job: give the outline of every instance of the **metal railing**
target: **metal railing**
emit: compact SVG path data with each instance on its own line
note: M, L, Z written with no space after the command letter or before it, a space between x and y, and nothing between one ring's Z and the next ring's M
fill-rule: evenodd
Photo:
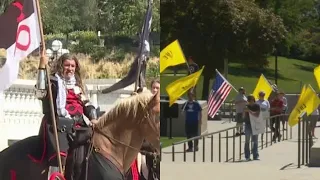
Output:
M312 124L311 120L302 118L299 118L298 127L298 168L300 168L302 164L303 165L308 165L310 158L310 154L311 148L313 145L313 141L311 131L312 131L311 122Z
M205 162L207 161L206 156L206 139L209 138L210 142L210 152L209 154L211 163L217 161L222 163L223 155L224 153L225 163L231 160L234 162L236 159L236 153L238 156L239 160L241 160L243 154L242 147L244 147L243 143L244 138L240 135L241 136L236 136L236 129L242 126L235 126L229 128L210 133L192 138L178 142L172 143L172 161L176 161L176 146L183 144L183 161L186 162L187 160L186 144L192 140L194 145L196 141L202 140L202 148L198 148L202 150L202 161ZM277 139L274 141L273 137L274 133L274 129L272 127L269 131L268 122L266 120L266 130L264 134L260 134L260 145L257 147L262 149L270 146L275 143ZM281 121L285 120L288 115L284 114L273 116L268 119L274 122L279 121L280 127L282 134L281 139L278 139L278 141L292 139L292 128L290 128L290 137L288 137L289 134L287 121L285 121L285 127L281 126ZM232 142L231 144L232 148L231 153L231 157L229 156L230 148L229 137L231 130L231 134ZM196 162L197 152L194 147L193 152L193 162ZM217 157L213 154L217 151L218 154ZM223 134L225 134L225 138L222 137ZM200 141L198 146L200 147ZM218 139L215 138L218 136ZM252 142L251 145L252 150ZM238 148L235 147L238 146ZM217 158L217 160L214 159Z
M220 114L224 117L226 117L228 112L229 117L228 115L229 122L231 122L235 120L235 103L234 105L233 101L228 101L230 102L225 102L223 103L221 108L219 109L222 110Z

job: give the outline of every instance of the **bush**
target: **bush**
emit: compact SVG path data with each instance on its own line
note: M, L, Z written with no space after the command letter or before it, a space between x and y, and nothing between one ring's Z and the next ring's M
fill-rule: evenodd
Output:
M99 39L95 31L77 31L69 34L69 39L76 42L76 43L71 45L71 51L77 53L91 54L95 53L95 50L96 48L99 44Z
M68 46L68 44L67 35L63 34L64 33L61 33L57 34L48 34L43 37L45 37L45 41L46 47L47 49L51 49L52 43L54 40L58 40L62 42L63 46L63 48L67 48Z

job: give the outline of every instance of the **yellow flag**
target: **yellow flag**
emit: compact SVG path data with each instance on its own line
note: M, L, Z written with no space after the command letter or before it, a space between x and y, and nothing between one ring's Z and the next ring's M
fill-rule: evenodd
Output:
M299 99L298 99L297 103L290 114L288 119L288 123L290 127L292 127L298 123L299 121L299 117L301 116L305 109L305 107L302 102L304 98L304 97L307 87L308 86L304 85L301 91Z
M260 91L264 91L265 93L265 99L268 99L273 90L272 86L270 84L263 74L262 73L259 79L255 89L253 93L253 97L254 95L255 99L258 99L259 97L259 93Z
M314 75L318 85L318 86L320 90L320 66L319 66L315 68L314 71Z
M183 53L179 43L178 40L176 40L170 44L166 47L160 52L160 73L162 73L167 67L181 64L186 63L185 57Z
M180 97L191 88L195 86L197 83L202 72L204 68L204 66L203 65L202 69L190 75L179 79L169 84L166 88L169 98L169 106L170 106Z
M310 85L306 86L304 86L301 92L301 94L295 107L291 113L290 112L289 120L289 124L291 127L295 125L299 122L299 117L305 112L309 115L313 113L318 107L320 103L320 100L318 96Z
M304 98L307 100L305 100L306 102L306 111L308 116L312 114L318 107L320 103L320 100L318 96L310 84L306 90Z

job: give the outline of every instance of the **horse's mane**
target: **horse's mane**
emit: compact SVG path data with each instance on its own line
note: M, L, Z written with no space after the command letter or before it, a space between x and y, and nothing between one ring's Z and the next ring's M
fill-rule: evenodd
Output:
M141 121L136 123L142 123L143 119L144 118L137 118L137 116L147 109L147 107L153 95L149 90L146 90L138 94L130 96L130 97L122 99L116 103L115 107L113 107L110 111L103 114L99 119L97 125L96 123L96 127L100 129L104 127L107 123L111 121L118 120L121 118L125 118L128 120L137 120Z

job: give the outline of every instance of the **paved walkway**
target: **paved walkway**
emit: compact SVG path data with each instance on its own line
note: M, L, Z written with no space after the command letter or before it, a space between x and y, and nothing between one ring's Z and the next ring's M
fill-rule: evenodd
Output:
M259 149L260 161L255 161L247 162L239 160L239 155L235 157L235 162L224 162L226 158L222 158L222 163L218 162L217 157L212 164L209 156L205 163L202 162L202 153L201 149L196 157L197 162L194 163L192 153L187 155L187 163L184 163L182 155L176 157L176 161L172 163L171 147L164 149L163 161L161 163L161 178L164 180L174 180L178 179L189 180L210 180L214 179L233 180L237 179L254 180L258 179L263 180L316 180L320 179L319 168L309 168L302 166L299 170L297 167L297 150L297 128L293 128L293 139L274 144L263 150ZM235 125L232 123L221 124L221 122L210 122L209 127L209 133L213 130L222 129ZM210 154L210 145L205 148L206 154ZM320 130L316 128L316 136L320 136ZM182 152L182 147L176 147L176 149L180 149ZM224 155L226 151L226 147L222 154ZM226 141L224 142L223 146L225 145ZM210 144L210 139L208 139L208 140ZM207 144L207 138L206 141L206 146ZM243 159L242 155L241 159Z

